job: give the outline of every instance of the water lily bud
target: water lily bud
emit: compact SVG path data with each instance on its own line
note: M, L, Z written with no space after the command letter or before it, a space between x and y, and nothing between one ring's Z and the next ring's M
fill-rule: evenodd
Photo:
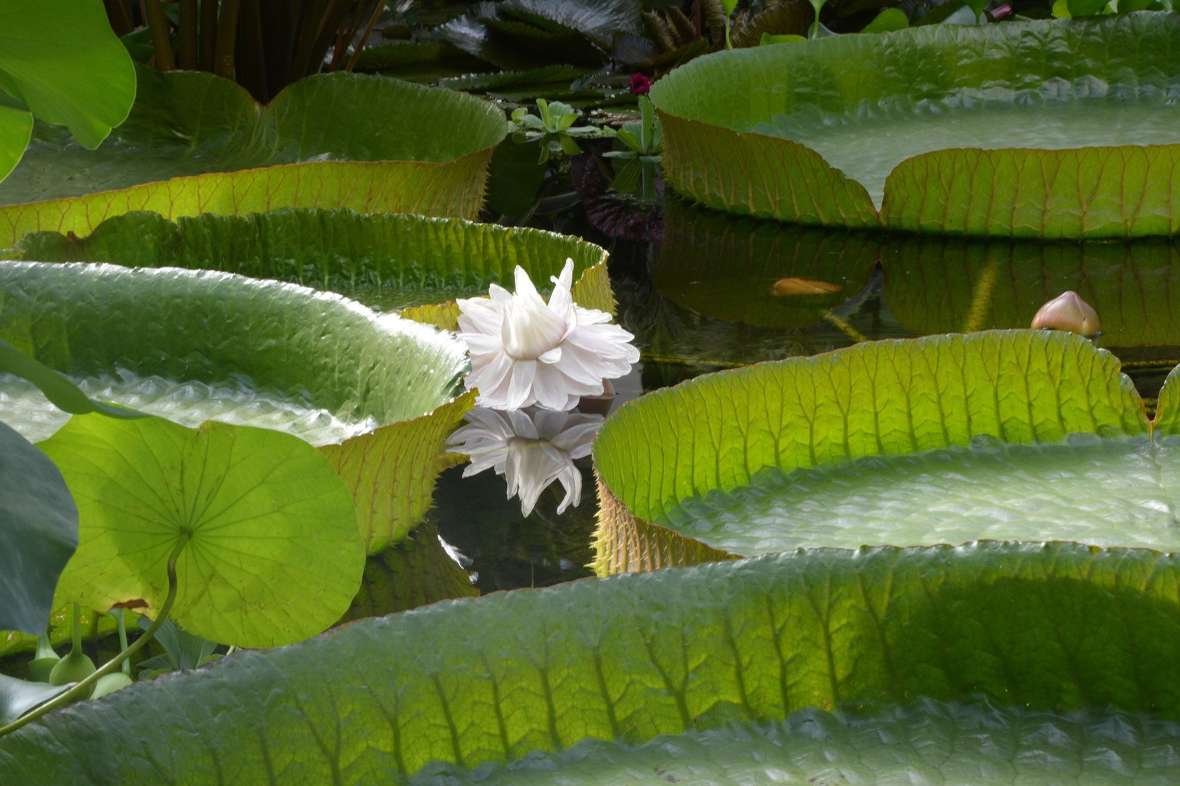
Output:
M79 682L92 674L96 669L94 662L80 650L72 650L53 667L50 673L49 683L55 685L64 685L68 683Z
M1040 307L1030 324L1033 329L1051 329L1068 331L1089 337L1096 335L1102 331L1098 313L1075 292L1067 291Z
M121 671L113 672L100 677L95 686L91 698L97 699L103 696L108 695L132 684L133 680Z
M38 638L35 656L29 667L29 678L34 681L41 682L48 682L52 670L61 659L54 649L47 633L42 633Z
M637 95L647 95L652 85L652 80L644 74L640 73L635 73L630 77L629 84L629 89L632 94Z

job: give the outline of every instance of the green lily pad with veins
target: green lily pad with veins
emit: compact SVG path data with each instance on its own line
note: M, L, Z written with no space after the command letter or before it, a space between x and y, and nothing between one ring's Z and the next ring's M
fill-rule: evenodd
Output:
M1072 541L1101 546L1135 546L1169 551L1180 548L1176 512L1180 499L1180 443L1174 441L1180 386L1175 375L1163 386L1155 422L1145 419L1144 405L1113 355L1072 334L1044 331L993 331L864 344L826 355L788 360L703 376L624 406L604 425L594 449L601 505L595 569L604 573L819 547L854 548L864 545L916 546L981 540Z
M1076 544L989 544L952 547L821 550L500 593L357 622L326 636L270 652L241 652L200 670L129 687L106 699L74 705L0 740L0 780L101 786L164 781L196 785L231 776L247 783L426 784L628 784L875 783L889 776L906 783L1168 783L1176 778L1180 734L1178 558L1150 550L1099 549Z
M107 262L134 267L177 267L224 271L253 277L277 279L343 294L381 311L400 309L404 316L454 330L458 324L454 298L486 295L490 283L512 287L514 267L523 266L537 282L559 274L567 257L575 261L574 298L579 305L614 313L614 299L606 269L606 250L572 236L525 228L508 228L458 219L405 215L364 215L348 210L286 209L240 216L203 215L170 221L153 213L131 213L106 220L85 237L49 232L27 235L10 254L15 258L47 262L70 261Z
M287 87L269 105L261 106L238 84L209 73L181 71L162 73L139 67L137 99L129 117L98 150L85 150L59 129L37 124L25 159L0 186L0 247L11 246L27 233L38 231L88 233L106 218L147 209L172 218L202 214L239 215L287 207L349 208L368 213L398 212L475 217L482 202L488 165L493 149L505 137L508 127L499 109L470 95L390 79L342 72L309 77Z
M10 262L0 266L0 339L69 377L90 397L111 399L192 427L212 418L287 431L316 444L353 493L360 516L357 525L367 548L373 552L404 537L426 511L437 472L450 463L442 443L471 405L472 395L459 393L466 360L463 344L434 328L392 315L381 315L340 296L273 281L259 281L225 273L161 268L135 270L111 265ZM0 383L0 419L41 440L59 428L65 418L29 385L9 378Z
M1180 83L1180 71L1170 54L1180 42L1180 20L1170 13L1140 13L1099 19L1014 22L1000 25L932 25L876 35L833 36L795 45L727 51L699 58L659 81L650 92L664 127L664 171L673 188L709 207L800 223L986 236L1064 238L1099 238L1171 235L1180 230L1180 200L1168 186L1180 154L1180 110L1171 99Z

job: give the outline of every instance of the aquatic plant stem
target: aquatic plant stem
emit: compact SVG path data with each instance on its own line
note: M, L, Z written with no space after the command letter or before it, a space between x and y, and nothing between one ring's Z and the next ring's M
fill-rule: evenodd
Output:
M838 329L855 343L860 343L867 340L866 336L862 333L850 323L830 310L823 312L823 318Z
M347 65L346 70L351 71L354 69L357 62L365 45L381 15L386 5L385 0L379 0L375 4L363 34L354 47L354 51Z
M163 10L160 0L147 0L146 9L148 23L155 52L155 63L158 70L165 71L173 70L177 67L170 41L170 32L169 21Z
M198 60L198 11L197 0L181 0L178 30L179 43L178 52L178 66L183 69L196 69Z
M240 0L225 0L220 5L220 9L214 55L213 72L230 80L235 77L235 51L238 19L240 7Z
M985 321L987 313L991 303L997 276L995 259L989 261L982 271L974 291L972 301L965 322L963 332L975 332L981 329Z
M100 678L119 669L122 663L151 641L157 631L168 617L177 595L178 585L176 570L176 563L188 541L187 535L181 539L168 558L167 567L168 590L166 598L157 615L145 632L131 644L87 677L47 702L38 706L22 716L0 728L0 738L15 731L32 721L77 699L89 695Z

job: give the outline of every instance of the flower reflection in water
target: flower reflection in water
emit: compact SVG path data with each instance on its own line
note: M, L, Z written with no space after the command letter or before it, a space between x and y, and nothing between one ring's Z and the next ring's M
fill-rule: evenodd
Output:
M467 455L471 461L462 474L466 477L491 469L506 478L508 499L519 495L523 517L531 514L543 490L555 481L564 486L565 494L557 509L558 515L581 502L582 475L574 460L590 455L592 443L604 420L601 415L533 409L506 411L477 408L466 415L466 423L451 436L447 445L455 452Z

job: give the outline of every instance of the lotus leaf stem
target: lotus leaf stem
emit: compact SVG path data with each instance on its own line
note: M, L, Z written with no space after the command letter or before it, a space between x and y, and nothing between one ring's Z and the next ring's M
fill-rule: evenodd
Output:
M15 731L34 720L91 693L93 688L100 678L119 669L122 663L151 641L157 631L168 618L178 592L178 582L176 572L176 563L188 541L187 534L180 541L170 554L167 564L168 591L164 602L155 618L144 634L88 676L65 691L13 721L0 727L0 738Z

